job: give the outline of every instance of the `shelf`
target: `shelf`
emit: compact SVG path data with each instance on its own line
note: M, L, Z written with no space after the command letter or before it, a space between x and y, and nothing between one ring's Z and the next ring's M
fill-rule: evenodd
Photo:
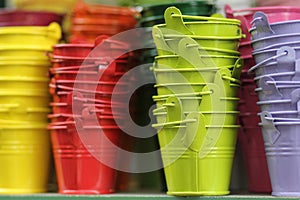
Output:
M216 200L220 199L231 200L251 200L255 199L260 200L277 200L296 199L300 199L298 198L275 197L268 195L236 195L220 196L216 196L208 197L210 196L196 197L178 197L170 196L163 194L123 194L97 195L62 195L53 193L47 193L45 194L23 195L0 195L0 200L48 200L52 199L57 200L96 200L94 199L103 200L159 200L163 199L168 200L177 200L181 199L196 200Z

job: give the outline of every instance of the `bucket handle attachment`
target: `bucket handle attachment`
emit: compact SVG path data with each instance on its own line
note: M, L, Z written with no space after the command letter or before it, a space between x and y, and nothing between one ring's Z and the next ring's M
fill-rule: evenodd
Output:
M164 37L160 29L156 26L155 25L152 29L152 36L158 50L158 51L169 52L167 53L166 54L166 55L170 54L174 54L176 53L174 49L170 49L172 48L168 46L168 45L164 39ZM162 53L164 54L166 53Z
M279 49L278 50L275 56L270 57L266 59L255 65L248 70L248 74L249 73L255 70L259 67L269 62L269 61L276 60L278 64L279 63L288 63L295 62L296 54L294 48L288 46L284 46Z
M278 98L282 98L283 96L279 91L276 85L275 81L272 77L266 76L262 78L259 81L259 85L261 85L262 90L263 94L268 95L266 96L271 95L276 95L280 97Z
M186 27L183 21L183 19L181 11L177 8L173 6L172 7L168 7L165 11L164 16L166 24L166 29L172 29L167 31L175 30L185 35L194 35L194 33ZM175 16L176 14L176 18Z
M274 32L271 28L269 23L268 18L265 13L259 11L254 14L253 19L251 22L251 24L254 24L254 28L255 26L257 31L256 34L260 37L264 37L269 36L274 34Z
M274 119L270 113L266 111L263 111L261 114L261 121L262 127L266 132L267 133L269 138L267 139L273 144L277 143L276 142L279 138L281 133L280 132L276 127L274 124Z

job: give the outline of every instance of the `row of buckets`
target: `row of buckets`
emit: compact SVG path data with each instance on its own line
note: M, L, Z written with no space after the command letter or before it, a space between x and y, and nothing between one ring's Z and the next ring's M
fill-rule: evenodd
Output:
M298 155L297 129L300 123L298 116L298 100L300 83L297 74L298 68L299 20L299 8L284 7L254 8L233 11L229 6L224 7L227 17L237 19L227 19L219 16L209 17L195 15L211 15L214 11L214 5L204 1L176 3L174 8L169 5L147 7L142 13L144 19L139 23L143 27L154 26L148 32L149 44L154 42L156 47L145 52L141 59L155 62L151 68L156 83L150 93L156 92L152 99L156 106L153 114L158 122L152 125L156 129L161 150L168 191L170 195L186 196L195 195L224 195L229 193L229 185L236 141L240 143L247 169L249 180L249 191L254 192L271 192L277 196L299 196ZM123 136L122 127L116 121L125 122L123 112L122 98L129 90L128 82L118 82L122 89L113 97L113 91L117 82L131 67L128 61L131 55L124 54L130 47L126 44L101 35L112 35L134 27L136 22L134 18L136 12L126 8L90 6L80 1L74 9L72 34L73 42L82 44L57 44L61 37L61 30L59 25L50 21L60 22L60 15L44 21L28 21L10 17L6 19L0 15L0 46L0 79L2 83L0 89L0 128L1 132L0 181L1 193L34 193L46 191L51 157L51 141L60 194L96 194L111 193L116 190L116 166L118 159L117 153L111 144L119 146ZM196 13L186 7L208 9ZM118 108L119 113L113 114L113 108ZM12 12L5 12L7 16L12 16ZM104 163L97 161L100 156ZM164 19L162 13L165 8Z
M299 125L298 108L297 104L298 100L298 96L299 84L297 76L297 56L299 24L299 7L264 7L252 8L241 10L233 10L227 5L225 11L227 17L239 19L241 22L243 31L247 38L241 40L239 50L244 61L244 66L241 78L241 89L239 93L240 100L239 105L240 114L239 121L244 128L240 130L239 137L239 141L242 146L243 151L248 168L247 170L250 178L249 185L250 191L257 192L272 192L272 195L279 196L299 196L299 180L298 171L299 165L297 128ZM255 162L257 166L253 165Z
M158 54L155 58L152 68L156 81L157 95L152 98L157 103L153 113L158 123L152 125L157 131L167 184L167 193L171 195L183 196L202 195L224 195L229 194L229 187L237 134L239 127L236 122L238 113L237 108L238 99L236 95L240 84L239 80L242 67L242 63L237 50L238 44L242 36L240 21L233 19L187 15L183 15L177 7L168 7L164 14L165 24L154 25L152 32Z

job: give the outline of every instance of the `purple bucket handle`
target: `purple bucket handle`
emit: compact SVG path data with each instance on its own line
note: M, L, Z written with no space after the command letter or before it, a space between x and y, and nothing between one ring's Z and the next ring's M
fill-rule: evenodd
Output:
M262 127L268 135L269 138L270 136L269 141L274 145L280 136L280 131L278 130L277 129L274 124L274 120L273 120L269 118L273 118L271 114L269 112L265 111L263 113L262 111L260 118L261 116L261 123Z
M295 63L296 57L296 53L294 49L294 48L288 46L284 46L277 50L277 51L276 55L264 60L261 62L252 67L248 70L248 74L249 73L255 70L259 67L269 62L269 61L276 60L278 64L288 64Z
M262 78L259 81L259 83L260 87L261 85L262 91L265 95L276 95L280 96L281 99L283 96L279 91L276 85L275 81L272 77L266 76ZM272 82L273 83L268 83L268 82Z
M254 14L253 19L251 23L252 24L254 24L255 29L256 27L257 32L256 32L259 37L263 37L272 35L274 32L271 28L269 23L268 18L265 13L264 13L260 11Z

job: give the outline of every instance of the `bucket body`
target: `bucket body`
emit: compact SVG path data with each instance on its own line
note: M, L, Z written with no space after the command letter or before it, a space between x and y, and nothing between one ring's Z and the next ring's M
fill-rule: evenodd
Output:
M2 129L0 134L1 138L0 147L1 145L0 158L1 163L0 170L0 194L25 194L46 192L50 167L50 137L45 125L44 128L26 127L24 129L20 127L16 128L13 126Z

